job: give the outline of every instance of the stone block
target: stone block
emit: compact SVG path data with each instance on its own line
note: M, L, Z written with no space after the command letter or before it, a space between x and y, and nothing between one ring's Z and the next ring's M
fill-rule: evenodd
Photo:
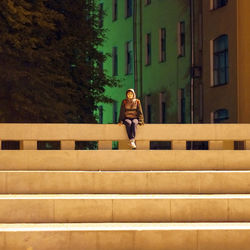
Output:
M217 194L226 193L231 193L229 194L238 193L250 193L249 178L250 180L250 172L248 171L207 171L205 172L200 174L200 193L214 193L212 194L219 193Z
M182 140L183 141L172 141L172 150L186 150L186 141Z
M250 208L249 210L250 204L250 199L244 197L244 195L242 195L243 197L242 197L238 199L229 199L228 202L229 210L228 214L229 212L228 218L229 216L229 221L236 222L250 222Z
M250 231L248 230L200 230L198 233L198 249L206 250L217 249L236 250L240 249L241 250L247 250L249 249L250 241Z
M134 249L134 236L133 238L134 233L130 231L118 231L120 232L114 231L111 231L107 232L97 232L98 245L98 249L108 250L113 249L125 250L130 249Z
M24 140L20 142L20 149L23 150L37 150L37 141L35 140Z
M69 199L55 200L55 222L60 223L64 223L71 222L69 223L90 222L112 222L112 199L95 199L91 198L89 199Z
M75 150L75 141L71 140L72 141L62 140L61 143L61 150Z
M195 199L171 199L171 221L174 222L215 222L228 221L228 203L227 199L222 199L224 198L218 199L204 199L202 197Z
M135 236L135 244L134 249L153 250L153 249L162 250L193 250L198 248L196 248L197 242L197 233L194 231L189 230L185 231L176 231L166 230L160 231L161 230L157 231L136 231Z
M131 149L129 145L129 140L128 139L126 140L122 140L118 141L118 149L121 150L131 150Z
M199 178L199 174L198 172L174 171L164 172L166 171L162 172L152 172L147 174L147 193L155 193L153 194L162 193L160 194L169 193L199 193L200 188Z
M136 150L149 150L150 148L150 141L136 140L136 146L137 146Z
M113 221L116 222L167 222L171 221L170 203L170 199L148 199L138 198L137 200L135 195L134 199L117 199L113 200Z
M70 236L69 232L58 232L54 231L46 232L40 231L36 232L32 231L34 232L11 232L5 233L5 246L4 250L46 250L44 249L53 250L69 250Z
M222 150L223 148L223 141L209 141L209 150Z
M98 150L112 150L112 141L98 141Z
M0 198L0 223L49 223L54 222L54 200L34 199L14 199L16 198L8 199L4 199Z

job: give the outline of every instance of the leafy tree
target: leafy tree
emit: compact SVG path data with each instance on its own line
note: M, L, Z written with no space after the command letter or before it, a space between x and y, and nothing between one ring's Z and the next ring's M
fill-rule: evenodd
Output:
M82 122L95 123L94 111L98 102L111 102L112 100L104 95L105 86L117 86L118 82L104 74L101 65L107 57L96 49L102 44L104 37L104 31L99 25L99 11L94 1L80 0L6 0L0 2L0 23L1 27L0 34L0 122Z

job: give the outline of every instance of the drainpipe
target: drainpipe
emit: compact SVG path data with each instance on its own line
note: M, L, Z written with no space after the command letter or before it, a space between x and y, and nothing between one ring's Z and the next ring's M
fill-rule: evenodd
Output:
M138 65L137 58L137 0L134 0L133 3L133 50L134 68L134 87L136 94L138 91L138 70L137 63Z
M140 35L139 33L140 39L140 46L139 44L140 48L140 98L142 98L143 94L143 76L142 69L143 71L142 62L142 24L143 26L142 19L142 10L143 12L142 4L142 0L140 0L140 4L139 2L140 6Z
M193 70L195 65L194 64L194 0L190 0L190 20L191 44L191 72L190 89L190 99L191 117L191 122L193 125L194 121L194 74Z

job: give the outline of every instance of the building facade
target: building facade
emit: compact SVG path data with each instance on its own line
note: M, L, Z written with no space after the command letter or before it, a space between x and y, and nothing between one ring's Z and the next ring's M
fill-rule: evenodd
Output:
M194 50L195 56L195 63L201 70L199 76L195 81L195 85L194 98L195 122L210 123L250 123L250 83L249 85L250 75L249 69L250 63L250 37L249 30L250 20L249 16L250 10L250 0L205 0L201 1L197 0L194 2L195 16L195 46Z
M106 88L106 94L114 99L114 104L99 104L99 121L103 123L113 123L117 122L121 102L125 97L125 93L128 88L134 88L143 105L146 123L191 123L190 97L191 89L190 80L191 57L190 0L151 0L100 0L100 9L103 9L106 14L103 20L103 27L107 29L105 45L100 49L105 53L109 53L110 57L104 65L104 69L108 75L113 76L120 80L122 87L118 88Z

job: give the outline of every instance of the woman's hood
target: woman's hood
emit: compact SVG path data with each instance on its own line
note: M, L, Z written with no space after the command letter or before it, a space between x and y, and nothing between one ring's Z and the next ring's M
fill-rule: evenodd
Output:
M134 98L132 99L136 99L136 94L134 90L135 89L128 89L126 92L126 97L127 99L127 94L129 91L133 93L134 94Z

